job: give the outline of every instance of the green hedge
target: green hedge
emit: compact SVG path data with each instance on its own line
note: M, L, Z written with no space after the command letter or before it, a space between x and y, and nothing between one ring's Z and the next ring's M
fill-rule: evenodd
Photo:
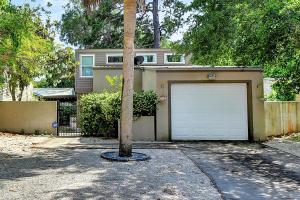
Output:
M92 93L82 96L80 100L80 125L83 135L91 135L100 134L106 136L111 133L115 133L117 130L117 122L120 117L121 103L121 96L120 92L112 93L105 92L100 94L96 93ZM152 91L134 92L134 103L133 116L151 116L155 115L156 108L158 101L156 93Z

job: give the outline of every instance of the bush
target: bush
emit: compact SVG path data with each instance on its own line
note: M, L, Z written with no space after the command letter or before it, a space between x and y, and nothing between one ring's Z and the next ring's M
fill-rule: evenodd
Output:
M100 134L106 136L112 132L116 132L118 119L120 118L121 104L121 92L110 93L106 92L100 94L96 93L92 93L82 96L80 100L80 124L82 131L83 135L95 135ZM133 116L151 116L155 115L156 107L158 100L156 93L152 91L148 91L144 92L138 92L134 93L134 103Z

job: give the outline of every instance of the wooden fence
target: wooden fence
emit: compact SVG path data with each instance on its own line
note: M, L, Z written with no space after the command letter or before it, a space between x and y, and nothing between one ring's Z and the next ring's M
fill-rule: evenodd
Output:
M287 134L291 133L300 132L300 102L270 102L266 101L264 106L265 108L265 120L266 136L274 136Z

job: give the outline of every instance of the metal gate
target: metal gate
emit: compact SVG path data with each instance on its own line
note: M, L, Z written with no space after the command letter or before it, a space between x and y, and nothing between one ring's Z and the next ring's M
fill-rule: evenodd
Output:
M77 107L76 102L58 102L58 136L72 137L81 136L81 131L79 127L78 128L77 117Z

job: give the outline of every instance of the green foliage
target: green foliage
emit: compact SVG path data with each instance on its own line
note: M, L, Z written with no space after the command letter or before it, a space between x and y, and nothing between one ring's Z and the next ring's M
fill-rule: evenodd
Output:
M62 21L58 26L61 36L61 40L67 43L83 48L123 48L124 31L123 28L123 5L119 0L117 3L113 0L103 0L93 12L88 12L81 3L81 0L69 0L69 3L64 7L65 11L62 17ZM161 6L161 8L164 18L160 24L161 38L168 38L180 28L183 22L182 18L184 13L184 4L179 0L166 0ZM146 12L137 14L137 22L135 38L135 48L150 48L154 46L154 39L152 13L153 10L151 2L148 2Z
M122 83L123 79L122 75L120 76L111 76L107 75L106 77L105 75L105 78L108 83L111 87L108 91L109 92L121 92L122 90Z
M104 93L100 94L94 93L82 96L80 100L80 125L83 135L92 135L101 133L106 135L111 131L115 131L117 120L120 115L120 106L121 104L120 93Z
M80 100L80 126L84 135L92 135L100 133L106 135L116 130L117 126L117 121L120 117L121 107L121 92L111 93L106 92L101 94L93 93L82 96ZM144 92L138 92L134 93L134 116L150 116L155 114L157 102L157 95L152 91L146 91Z
M188 54L192 54L192 62L196 64L205 65L231 65L254 66L261 66L264 68L265 76L275 78L278 82L273 86L276 93L276 98L289 100L293 99L294 94L300 92L299 70L300 60L300 1L288 0L279 1L277 0L246 0L242 1L232 0L222 0L218 1L210 0L194 0L189 8L192 13L190 17L191 24L182 41L174 43L173 46L180 52Z
M134 116L154 116L156 112L156 106L158 102L158 98L156 93L155 92L150 90L150 91L139 92L135 92L134 94L133 107L133 112Z
M21 100L24 88L30 84L36 78L40 76L43 71L42 65L43 66L47 58L47 54L52 47L53 41L52 33L48 26L49 24L44 24L41 19L39 9L32 9L26 4L23 6L15 6L10 3L4 3L0 8L0 70L1 74L5 77L0 80L4 80L7 85L14 101L17 99L17 93L19 90L18 100Z
M57 45L55 45L52 51L48 52L48 56L47 60L45 64L45 72L42 79L37 83L37 87L44 88L50 88L54 87L65 88L74 88L75 86L75 70L78 64L75 59L75 55L73 49L69 47L65 48Z

